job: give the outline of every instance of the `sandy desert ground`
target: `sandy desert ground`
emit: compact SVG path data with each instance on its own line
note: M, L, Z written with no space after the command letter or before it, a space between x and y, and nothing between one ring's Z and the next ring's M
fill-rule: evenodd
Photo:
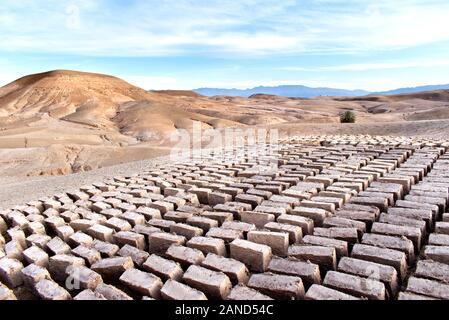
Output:
M61 70L27 76L0 89L0 176L15 181L19 177L54 176L88 171L113 165L163 156L168 154L173 143L169 140L169 135L178 129L191 129L194 121L200 122L203 129L244 128L276 128L282 134L356 134L426 136L437 138L449 137L449 91L440 91L392 96L370 96L357 98L323 97L312 99L287 98L267 95L257 95L247 98L218 96L214 97L205 97L189 91L145 91L112 76ZM354 110L357 115L357 124L339 124L339 114L345 110Z

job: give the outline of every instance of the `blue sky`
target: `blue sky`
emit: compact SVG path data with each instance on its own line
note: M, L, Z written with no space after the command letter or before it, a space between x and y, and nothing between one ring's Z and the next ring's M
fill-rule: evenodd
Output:
M70 69L113 74L146 89L189 89L203 87L245 88L260 85L301 84L315 87L326 86L351 89L384 90L400 87L449 83L449 2L445 0L379 0L375 1L361 0L178 0L39 0L2 0L0 4L0 86L23 75L55 69Z

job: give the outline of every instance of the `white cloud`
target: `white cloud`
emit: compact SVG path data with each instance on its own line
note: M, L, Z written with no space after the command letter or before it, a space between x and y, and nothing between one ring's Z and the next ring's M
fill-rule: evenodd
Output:
M128 3L103 0L62 1L50 0L42 1L18 0L2 3L0 10L0 50L111 56L142 56L189 53L249 54L279 54L309 52L351 52L394 49L449 41L448 1L443 0L423 1L407 0L388 1L346 0L290 1L267 0L242 0L238 1L224 0L154 0L148 1L138 0Z
M444 66L449 66L449 59L427 59L425 60L405 60L377 62L354 64L347 64L331 66L325 66L312 68L304 67L298 67L294 66L277 68L277 70L289 71L298 72L334 72L347 71L351 72L384 70L401 69L420 68L424 68Z

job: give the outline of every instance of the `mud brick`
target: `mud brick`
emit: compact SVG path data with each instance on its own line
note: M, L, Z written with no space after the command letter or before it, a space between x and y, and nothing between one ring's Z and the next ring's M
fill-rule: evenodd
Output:
M68 279L71 279L69 284L75 286L79 284L80 288L74 287L74 289L86 289L95 290L98 285L103 283L103 279L99 274L84 266L77 266L73 267L68 267Z
M15 288L21 285L23 282L21 271L23 268L23 264L19 261L15 259L11 259L6 257L2 257L4 258L0 258L0 284L2 282L11 288Z
M201 290L205 293L210 297L216 299L225 299L229 293L232 287L231 281L229 279L224 273L219 272L210 270L196 265L191 265L183 275L183 282L192 287Z
M185 192L184 189L178 188L169 187L164 189L164 196L176 196Z
M65 281L68 275L69 267L77 267L86 265L84 259L70 255L63 254L59 254L51 257L50 256L48 269L50 273L55 280L61 281Z
M152 226L144 225L136 225L132 230L132 231L143 235L147 238L153 233L160 232L162 232L162 230L158 228Z
M407 195L406 197L405 195L405 200L408 201L418 202L436 205L439 207L439 213L443 213L445 211L446 205L446 199L432 197L416 196L411 195Z
M123 202L116 205L115 206L116 209L119 209L123 211L123 212L132 211L136 210L137 208L136 206L128 203ZM153 205L154 204L150 203L149 206Z
M4 249L6 257L19 260L20 261L25 262L24 259L23 254L22 254L24 249L19 242L15 240L12 240L5 244L5 245Z
M173 280L168 280L164 285L161 290L161 295L164 300L207 300L207 297L200 291L190 287L186 285Z
M161 219L161 214L159 210L157 209L145 207L139 207L135 212L143 215L147 221L153 219Z
M86 263L90 266L97 262L97 261L101 260L101 255L99 251L94 248L88 247L84 245L80 245L71 251L73 255L84 259Z
M85 289L87 290L84 290L74 297L73 300L82 301L88 301L103 300L107 300L104 296L89 289Z
M445 263L442 263L430 260L420 260L417 264L414 276L426 278L433 280L439 281L445 283L449 283L449 265Z
M104 210L106 210L111 209L111 205L103 202L96 202L92 204L91 209L95 212L100 213Z
M28 223L26 230L28 234L46 234L46 230L44 226L41 222L35 221Z
M428 243L429 245L444 246L449 246L449 235L443 234L439 234L433 233L431 234L430 234Z
M69 253L71 249L65 242L58 237L56 237L47 242L46 246L47 248L51 253L56 255Z
M258 291L248 287L244 285L236 285L231 291L227 298L227 300L233 300L240 301L245 300L256 301L269 300L273 300L273 299L263 294Z
M166 256L174 261L179 262L182 266L187 267L193 264L198 265L202 262L205 258L203 254L200 250L188 247L176 245L171 245L166 252Z
M331 247L321 246L295 245L289 247L288 252L289 257L293 257L303 261L309 261L313 263L317 264L321 266L323 270L336 270L337 264L337 257L335 248Z
M331 197L317 196L313 196L310 201L314 202L323 203L329 203L334 205L335 207L335 209L341 208L343 205L343 199Z
M220 192L228 194L232 196L233 198L233 199L239 194L243 193L245 191L241 188L231 187L222 187L218 189Z
M194 205L185 205L181 207L176 210L180 212L185 212L195 214L199 214L205 211L204 210L204 209L200 207L198 207Z
M373 234L368 233L363 235L362 244L397 250L405 253L409 262L412 262L414 259L414 249L412 241L404 237L386 236L387 235Z
M314 231L313 235L316 236L336 239L345 241L351 244L357 243L359 242L358 233L356 228L346 228L332 227L330 228L315 228Z
M27 246L26 241L26 237L24 231L16 227L9 229L6 233L8 237L9 237L11 241L16 241L22 248L26 248Z
M101 283L96 287L95 292L96 293L100 294L106 298L108 300L133 300L132 298L122 291L111 285L105 284L106 283Z
M215 228L211 228L206 234L207 237L218 238L216 239L221 239L226 242L224 243L229 243L236 239L242 239L244 238L243 233L242 231L233 229Z
M47 267L49 261L49 257L47 253L43 250L40 248L36 246L32 246L22 252L25 261L29 264L34 264L38 266L45 267Z
M181 197L169 196L163 199L165 200L163 201L168 202L174 204L174 208L176 209L180 207L181 207L186 204L187 200Z
M134 212L128 211L130 212L126 212L120 217L123 219L129 222L133 227L137 225L144 225L146 221L144 215Z
M388 205L394 205L394 196L392 193L388 193L373 191L369 191L369 188L367 191L363 191L358 194L359 197L366 197L371 198L369 197L376 198L383 198L387 200Z
M105 222L104 225L105 226L109 228L113 229L118 232L121 231L130 231L132 228L131 224L127 221L119 218L117 217L112 217Z
M154 274L159 277L165 280L167 279L172 280L181 280L183 273L183 271L179 263L161 257L157 255L152 254L148 258L142 265L143 269Z
M69 293L64 288L60 286L55 282L51 280L45 279L44 279L40 281L35 285L35 291L39 297L43 300L71 300L71 297Z
M162 194L156 193L147 193L145 196L145 198L151 200L152 202L161 201L165 198L164 197ZM151 203L149 203L148 205L149 207Z
M120 249L117 245L102 241L95 239L92 244L92 248L93 248L99 251L103 258L104 257L111 257L115 255L119 250Z
M149 204L149 207L155 209L159 210L162 215L163 215L169 211L173 211L174 209L174 204L172 203L160 200L157 201Z
M283 190L282 195L285 196L292 198L296 198L300 200L307 200L311 198L311 194L302 191L290 189L288 189L284 191Z
M268 200L273 194L271 192L257 189L249 189L246 193L246 194L258 196L264 198L266 200Z
M95 221L93 221L85 219L76 219L78 220L71 221L69 225L76 231L81 231L85 232L91 227L97 224Z
M399 289L399 282L397 272L393 267L367 261L345 257L343 257L340 261L338 265L338 271L350 274L368 278L374 280L381 281L385 286L388 291L390 296L394 297Z
M364 205L356 204L352 203L348 203L344 206L343 210L358 211L369 212L374 213L374 214L376 218L378 217L380 213L380 209L374 206Z
M203 230L199 228L190 225L179 223L176 224L171 226L170 231L172 233L174 233L178 235L183 236L187 239L190 239L197 236L202 236L203 232Z
M439 299L421 295L416 294L408 292L400 292L398 296L397 300L410 300L415 301L420 300L418 301L425 300L439 300Z
M219 226L221 226L224 222L228 221L232 221L234 218L233 219L233 214L229 212L206 211L205 211L201 213L199 215L207 218L212 219L217 221Z
M282 192L282 186L278 185L268 184L256 184L255 189L257 189L263 191L269 192L273 194L278 195ZM246 193L249 190L245 190ZM252 188L253 187L249 188L252 189Z
M323 284L334 289L342 291L355 296L367 298L373 300L386 300L386 290L384 284L378 281L370 279L361 278L357 276L342 273L333 271L329 271L324 279Z
M387 211L388 205L388 201L386 198L380 197L368 197L356 196L358 197L354 197L349 201L356 204L367 205L372 205L377 207L383 212Z
M53 216L44 220L45 226L54 232L55 232L56 228L61 226L65 225L65 223L64 219L58 216Z
M250 209L253 209L259 205L263 202L264 198L259 196L247 194L240 194L236 196L235 199L238 202L246 203L250 205L251 205L252 208Z
M286 300L297 299L302 299L305 293L303 284L301 278L299 277L284 275L279 275L266 273L264 274L255 274L251 276L248 282L248 286L265 294L273 298L278 299Z
M276 273L300 277L304 283L308 286L321 283L321 279L319 267L318 265L309 262L305 262L290 258L286 259L275 257L273 257L270 262L268 267L268 271Z
M186 241L185 237L166 233L154 233L149 236L149 252L152 253L159 253L164 254L171 245L175 244L180 245L184 245L185 241Z
M411 240L417 252L420 250L422 234L420 228L405 226L395 225L384 223L374 223L371 230L371 233L388 235L391 236L396 236L400 237L403 236Z
M390 249L372 246L367 245L363 244L355 244L351 253L351 257L358 259L364 260L387 265L394 267L398 273L401 280L403 280L406 274L407 270L407 266L406 257L405 253L398 251Z
M449 235L449 222L436 222L435 228L435 232L439 234L444 234Z
M318 196L323 197L332 198L336 198L340 199L345 203L349 201L352 195L351 196L351 192L349 189L343 192L338 192L327 189L326 191L323 191L318 194Z
M285 224L274 222L270 222L265 225L264 228L271 231L287 233L289 236L289 240L290 244L298 243L298 242L302 240L302 236L303 236L301 227L289 224Z
M269 246L272 250L272 253L279 256L286 256L288 252L289 238L288 233L265 231L250 231L247 237L248 241L252 241L252 242Z
M428 259L447 264L449 264L449 246L439 246L427 245L424 249L424 256Z
M357 192L359 192L363 190L363 183L357 182L336 182L331 185L335 187L347 188L353 190L354 190Z
M311 234L313 233L314 224L312 219L306 218L301 216L291 215L285 214L287 215L282 215L278 217L277 222L287 224L295 225L301 227L303 236L304 235Z
M194 215L192 213L175 211L169 211L164 215L164 219L176 222L177 223L185 223L187 220L188 219Z
M253 224L257 227L262 229L264 225L270 222L274 222L275 220L275 216L271 214L260 212L243 211L240 215L241 221L247 223Z
M323 246L332 247L336 249L337 257L340 258L348 255L348 245L346 241L339 240L330 238L321 237L317 236L308 235L303 238L302 242L307 245L312 245Z
M57 227L55 231L56 235L62 239L64 241L68 241L69 237L75 233L73 229L73 228L68 225L62 225L64 226Z
M426 222L426 226L430 231L430 228L433 224L433 220L432 211L430 210L402 208L394 207L396 208L388 208L388 214L391 215L417 220L422 220Z
M334 227L338 227L355 228L358 230L359 236L360 237L364 234L366 230L366 226L364 222L344 218L336 217L329 217L324 220L323 225L323 226L327 228Z
M42 249L46 250L47 248L47 244L51 239L52 238L46 235L36 234L32 234L26 238L26 246L28 247L33 245L37 246Z
M171 226L176 224L176 222L168 220L158 219L153 219L149 221L148 220L148 225L154 227L161 229L164 231L169 232L171 227Z
M208 194L208 204L212 206L214 206L218 204L223 204L227 202L232 201L232 195L226 193L216 192L212 192Z
M40 266L38 266L34 264L31 264L21 270L22 277L24 284L30 288L34 288L35 284L39 282L40 280L45 279L51 280L51 277L47 269L44 268Z
M198 216L193 216L189 218L188 218L186 222L187 224L200 228L205 232L207 232L211 228L218 227L218 221L204 217Z
M42 224L44 223L45 217L41 215L31 214L33 215L29 215L26 217L29 222L28 227L29 228L30 223L34 222L38 222Z
M194 194L198 197L199 202L202 204L209 204L208 200L209 194L213 192L213 190L209 188L191 188L193 189L189 189L188 192Z
M449 299L449 285L442 283L436 281L418 278L412 276L409 278L408 283L406 289L407 292L428 296L440 299L445 299L445 300Z
M132 268L127 270L121 275L120 280L126 286L142 295L149 296L153 298L160 298L160 291L163 285L161 279L152 274L144 272L134 268Z
M327 211L332 213L335 212L335 204L331 203L323 202L309 200L305 200L300 202L302 207L315 208L319 208Z
M212 253L209 253L206 258L201 264L202 266L212 270L222 272L227 275L234 284L242 283L246 283L249 278L249 273L245 265L241 262L234 259L228 258L223 257Z
M306 300L317 300L321 301L326 300L359 300L359 298L347 294L339 291L337 290L331 289L321 285L317 284L313 284L309 289L306 294L305 297Z
M395 200L402 199L404 191L403 188L404 187L400 184L382 182L374 182L370 184L370 188L369 189L370 191L374 191L390 193L394 194Z
M271 207L284 209L288 213L290 212L292 208L290 204L281 202L275 202L270 200L266 200L262 202L260 206L265 207Z
M92 265L91 269L96 272L97 272L103 277L107 279L117 279L127 270L134 267L134 263L130 257L115 257L111 258L106 258L98 261Z
M329 214L326 210L318 208L315 208L298 206L293 209L290 213L291 215L295 215L300 216L307 218L312 219L314 223L314 226L322 226L322 224L324 220Z
M86 233L93 237L94 238L102 241L114 243L112 242L114 241L113 236L114 230L105 226L98 224L96 224L86 230Z
M70 211L64 211L66 212L62 212L60 215L64 220L66 223L70 223L70 222L75 220L80 219L80 215L74 212Z
M262 212L270 214L272 214L276 217L278 217L283 214L286 214L287 212L288 211L284 208L280 208L268 206L264 206L260 205L261 206L257 206L254 210L254 212Z
M3 218L3 217L0 216L0 235L4 234L7 230L8 228L8 226Z
M204 255L211 253L222 256L226 256L226 252L225 241L221 239L205 237L192 237L186 244L187 247L194 248L199 250L203 252Z
M43 202L43 203L45 210L50 209L58 209L63 205L58 201L50 199L48 199Z
M145 250L146 246L145 240L145 236L141 234L130 231L122 231L115 233L113 236L114 240L119 246L127 244L135 247L141 250Z
M246 264L250 270L254 271L265 272L267 269L270 258L271 260L272 252L271 247L261 244L257 244L246 240L236 239L230 245L230 253L231 257L242 262Z
M254 224L237 221L228 221L224 223L223 223L221 228L224 229L229 229L238 231L243 232L244 235L251 231L256 230L256 228Z
M120 199L116 198L106 198L103 202L107 203L105 204L109 204L114 208L118 208L116 207L122 203L122 201ZM120 209L115 209L118 210Z
M135 265L140 266L148 259L149 255L150 254L142 250L140 250L135 247L125 244L120 250L118 253L119 256L124 257L131 257Z
M431 210L432 214L432 216L434 219L437 215L439 211L439 207L436 205L411 201L403 200L398 200L395 205L398 207L410 209L415 209L415 210L427 212L429 210Z

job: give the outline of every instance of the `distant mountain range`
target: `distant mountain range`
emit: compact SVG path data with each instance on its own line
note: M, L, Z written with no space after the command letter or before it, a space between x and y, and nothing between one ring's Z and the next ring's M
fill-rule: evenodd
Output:
M363 90L349 90L323 87L321 88L315 88L299 85L288 85L271 87L263 86L247 89L236 89L208 88L204 88L194 89L193 91L199 94L207 96L216 96L220 95L227 96L233 96L248 97L257 94L268 94L287 97L312 98L322 96L349 96L347 97L362 96L372 94L392 95L396 94L411 93L426 91L449 89L449 84L445 85L433 85L410 88L401 88L389 91L379 92L371 92Z

